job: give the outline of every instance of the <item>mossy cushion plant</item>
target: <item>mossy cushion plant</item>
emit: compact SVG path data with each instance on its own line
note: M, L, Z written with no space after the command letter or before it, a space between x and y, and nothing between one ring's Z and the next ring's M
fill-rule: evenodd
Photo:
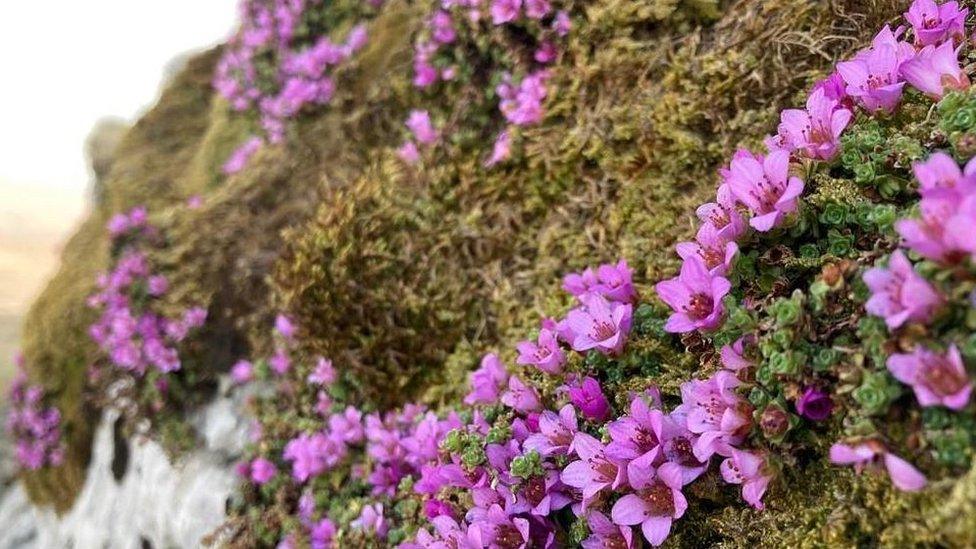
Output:
M233 368L236 381L269 385L275 396L253 402L258 424L231 519L212 539L233 545L464 546L739 545L973 544L973 508L969 244L939 237L967 219L968 176L963 166L976 150L960 8L917 2L907 16L912 29L881 32L872 48L854 55L851 48L906 7L897 2L506 2L408 5L394 0L382 6L320 2L247 2L245 29L225 51L198 59L156 112L134 129L105 188L108 201L87 234L96 235L110 216L145 202L160 238L144 248L150 271L167 275L166 293L130 296L166 320L203 306L208 322L172 345L179 359L127 373L113 356L83 341L59 354L69 385L48 387L51 404L68 405L66 465L29 474L39 498L70 505L70 493L49 494L36 479L83 467L84 433L73 427L104 394L83 375L91 361L135 384L136 410L175 449L193 446L193 434L180 419L212 389L216 373ZM84 245L93 268L62 275L85 287L74 300L93 294L94 271L118 269L119 249L92 235ZM30 375L53 368L51 345L38 341L24 348ZM96 311L56 324L84 337ZM233 74L254 85L208 91L215 63L218 86ZM750 147L727 162L716 197L714 169L740 145ZM831 464L831 460L888 472L900 492L886 478ZM839 72L806 91L840 57ZM760 143L782 118L763 155ZM37 311L35 327L58 307ZM437 80L418 88L418 75Z

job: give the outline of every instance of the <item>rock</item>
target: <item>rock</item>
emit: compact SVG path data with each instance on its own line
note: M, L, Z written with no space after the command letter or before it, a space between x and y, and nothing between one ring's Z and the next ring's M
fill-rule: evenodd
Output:
M70 511L59 518L50 508L32 508L20 484L9 484L9 489L0 488L0 548L39 547L43 548L74 547L140 548L145 547L195 547L225 520L227 501L234 491L237 483L233 465L246 444L249 420L242 414L244 394L222 391L220 396L190 419L201 435L201 447L185 455L176 463L171 463L163 448L153 441L131 441L117 435L115 427L120 413L110 408L103 415L95 436L92 458L82 490Z

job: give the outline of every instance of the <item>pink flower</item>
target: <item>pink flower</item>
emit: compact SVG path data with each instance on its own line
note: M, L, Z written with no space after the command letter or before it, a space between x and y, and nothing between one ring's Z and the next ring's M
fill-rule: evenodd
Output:
M520 15L522 0L491 0L490 13L492 17L492 21L494 25L499 25L515 21Z
M926 198L951 198L961 201L976 191L976 160L970 160L963 171L952 157L942 152L935 152L925 162L917 162L913 164L913 172L919 183L919 193Z
M503 404L520 412L527 412L540 411L542 407L538 393L534 388L525 384L522 380L515 376L511 376L508 380L508 390L500 396Z
M959 241L967 237L971 227L953 225L951 232L947 224L959 211L960 203L950 197L924 196L919 203L920 219L903 219L895 222L895 229L902 238L905 245L926 258L938 262L950 262L959 259L959 253L962 249Z
M600 295L610 301L629 303L636 301L637 293L633 285L632 278L633 272L625 260L620 260L616 265L610 264L601 265L595 273L590 267L579 273L572 273L565 276L563 280L563 289L579 298L591 293Z
M756 509L762 510L764 506L761 500L771 479L770 475L765 472L766 466L763 458L753 453L733 448L731 457L724 460L720 466L721 474L727 483L742 484L742 498Z
M262 457L259 457L252 461L250 468L250 475L251 479L255 484L262 485L271 480L277 472L275 465L270 461Z
M708 271L704 263L695 256L684 261L678 277L658 283L655 288L660 298L671 307L674 312L669 318L664 328L667 332L682 333L697 330L713 330L723 322L724 308L721 301L731 289L731 284L726 278L713 276Z
M900 77L901 56L903 52L892 34L890 39L875 40L875 45L860 54L850 61L838 63L837 69L847 85L846 91L848 95L860 101L864 108L870 111L880 111L893 112L900 101L905 82ZM892 32L886 27L888 34Z
M555 335L552 331L542 328L539 333L538 342L524 341L517 345L519 356L516 362L521 365L533 365L545 372L552 374L558 374L562 372L562 367L566 360L565 354L559 345Z
M553 22L553 28L559 37L565 37L570 32L572 25L569 15L565 10L561 10L557 12Z
M235 150L223 166L223 172L228 175L234 174L241 171L246 165L250 159L263 145L263 141L260 137L252 136Z
M598 511L591 511L586 517L591 535L581 542L581 546L585 549L634 549L633 531L630 527L616 525L607 517Z
M569 312L567 319L568 324L574 335L571 345L574 350L581 352L596 349L604 354L615 355L621 352L625 343L627 334L630 330L632 318L632 308L631 304L611 303L599 294L588 294L582 298L584 305Z
M293 322L285 315L280 314L276 316L275 323L275 330L285 338L290 340L294 338L297 330Z
M508 121L518 126L527 126L535 124L541 121L544 113L542 104L547 95L545 83L549 75L546 70L539 70L525 76L517 87L506 81L498 87L498 93L501 98L499 108Z
M406 163L410 165L416 164L419 160L420 156L419 151L416 145L413 141L405 141L397 150L397 156Z
M823 88L813 90L807 101L805 110L797 109L787 109L781 112L781 122L778 129L778 135L773 141L780 148L809 158L828 161L833 159L839 151L839 138L853 116L851 111L840 107L838 101L827 97Z
M389 527L384 516L384 508L382 503L375 503L364 506L359 517L350 523L350 527L355 529L374 534L378 539L385 539L388 531Z
M698 258L706 267L712 276L724 276L731 271L733 260L738 252L738 245L734 242L727 240L713 224L705 223L700 226L694 242L681 242L676 245L676 251L682 259L687 260L692 257Z
M964 40L965 36L964 24L969 9L959 9L958 2L952 1L939 5L932 0L915 0L904 15L906 20L912 25L915 35L916 43L923 46L936 45L946 41L951 44L953 39Z
M556 45L551 42L547 41L541 43L534 53L533 57L537 63L546 64L552 63L556 59L558 52Z
M840 465L853 465L858 473L867 466L877 470L883 465L887 470L893 484L899 489L905 491L916 491L922 489L927 482L923 474L906 461L890 452L880 443L876 441L868 441L868 442L852 446L836 442L830 449L830 459L832 463Z
M453 27L453 22L449 13L438 9L432 17L429 24L431 28L433 37L435 41L441 44L448 44L454 41L457 36Z
M525 0L525 9L527 17L534 19L542 19L551 12L551 6L548 0Z
M471 391L465 398L464 402L469 405L476 404L495 404L498 400L501 389L508 381L508 374L505 367L495 353L489 353L484 356L478 369L470 376Z
M939 46L927 46L918 52L915 57L903 63L900 70L903 77L913 86L935 100L940 100L947 90L966 90L970 85L968 77L959 66L958 55L960 49L954 49L951 42L946 42Z
M754 215L750 221L751 226L761 232L769 231L780 223L786 214L794 212L797 208L797 199L803 192L804 184L799 178L789 176L789 153L781 150L769 152L765 157L741 153L736 155L731 162L726 181L735 197L752 211Z
M245 360L241 360L234 364L230 373L231 379L238 384L242 384L250 382L253 378L253 366L251 362Z
M681 384L682 403L674 412L686 418L687 427L690 432L700 435L694 446L694 454L701 461L705 461L716 452L728 456L730 447L741 443L752 427L751 406L734 392L740 383L733 373L721 369L706 380L692 380Z
M606 397L603 392L599 382L594 378L587 376L578 384L571 385L568 390L571 402L578 408L586 418L594 421L603 422L608 418L610 411L610 407Z
M337 374L331 360L319 357L314 370L308 377L308 381L313 384L326 386L336 382Z
M614 523L627 526L640 524L644 536L650 544L656 547L662 544L669 534L673 520L680 518L687 508L687 502L681 491L682 481L680 468L675 463L665 463L658 468L653 479L639 482L631 481L638 493L626 495L616 502L610 513Z
M754 364L745 357L745 338L740 338L731 345L725 345L720 351L720 356L723 366L727 369L733 372L738 372L742 370L753 366Z
M578 423L573 405L568 404L561 408L558 415L548 410L541 412L539 419L539 432L529 435L523 443L523 448L527 451L537 451L541 456L546 457L552 455L567 455L575 435L578 431Z
M960 353L955 345L951 345L946 354L937 353L918 345L911 354L892 354L887 361L887 367L896 379L912 387L920 405L924 407L941 405L954 410L961 410L967 406L972 390L972 383L968 375Z
M405 124L413 134L416 141L422 144L427 145L434 143L438 138L438 133L434 128L427 110L412 110Z
M510 158L511 154L511 144L512 146L510 132L506 130L499 133L493 146L492 154L485 162L485 167L491 167Z
M564 484L581 490L583 499L583 509L587 507L601 491L608 488L617 489L627 483L626 470L621 461L607 457L606 449L596 438L584 433L577 433L573 442L573 449L580 459L569 463L561 473L561 479Z
M291 360L286 350L279 347L269 361L270 368L278 375L283 375L289 371L291 366Z
M897 329L907 321L928 322L943 302L942 296L921 276L915 272L910 262L900 249L892 254L888 269L880 268L873 268L865 272L863 279L872 293L865 306L868 313L884 318L890 330Z
M726 241L734 242L745 233L747 227L744 219L736 208L736 200L728 184L723 184L718 188L716 202L703 204L696 210L696 214L702 223L709 224L714 228L717 237Z

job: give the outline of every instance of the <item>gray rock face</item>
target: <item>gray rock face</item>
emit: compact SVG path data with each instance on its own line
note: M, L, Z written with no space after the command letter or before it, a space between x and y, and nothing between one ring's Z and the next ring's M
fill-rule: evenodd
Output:
M232 464L240 457L247 439L248 420L244 417L242 406L244 396L236 392L218 398L191 418L202 438L201 447L185 455L176 463L171 463L163 449L153 441L130 441L116 436L115 427L120 412L111 409L105 412L96 433L92 457L84 487L70 512L60 517L50 510L31 507L19 484L8 484L6 490L0 487L0 549L38 547L43 549L64 547L85 548L140 548L196 547L201 545L201 539L223 523L228 500L237 486Z

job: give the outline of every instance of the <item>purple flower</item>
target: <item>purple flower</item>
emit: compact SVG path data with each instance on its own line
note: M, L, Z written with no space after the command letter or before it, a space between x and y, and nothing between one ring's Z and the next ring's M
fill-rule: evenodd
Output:
M535 124L541 121L544 113L542 102L548 96L545 84L548 77L548 72L544 70L538 70L525 76L517 86L513 85L508 78L496 88L501 99L499 108L508 121L518 126L526 126ZM508 0L495 0L504 2Z
M705 461L716 452L728 456L730 446L738 445L752 428L751 405L735 393L735 388L741 384L732 372L720 370L706 380L692 380L681 384L682 403L674 412L685 417L688 430L700 435L693 448L695 456L701 461Z
M426 110L412 110L405 124L412 133L417 142L421 144L428 145L434 143L438 138L438 134L432 123L429 115Z
M831 415L834 405L832 399L827 393L812 387L807 387L795 403L798 413L805 418L814 421L822 421L827 419Z
M541 19L550 13L552 8L548 0L525 0L525 9L527 17L534 19Z
M612 441L607 447L607 454L614 458L629 462L628 474L634 474L634 468L649 469L663 461L663 441L678 431L678 427L658 409L651 407L642 395L638 395L631 402L630 413L610 423L608 429Z
M590 293L598 294L610 301L629 303L636 300L637 294L632 281L633 272L625 260L620 260L616 265L610 264L601 265L595 272L589 267L580 273L572 273L565 276L563 280L563 289L578 298Z
M420 156L419 151L416 145L413 141L407 141L397 149L397 156L406 163L412 165L418 163Z
M291 366L291 360L286 350L279 347L269 361L269 365L274 372L279 375L283 375L287 373Z
M765 508L762 499L771 479L770 475L765 472L766 466L763 458L753 453L733 448L731 457L724 460L719 468L725 481L729 483L742 485L742 498L759 511Z
M903 49L887 26L875 41L872 47L856 56L853 60L839 63L837 69L847 85L846 91L848 95L860 101L864 108L872 112L880 110L892 113L900 101L905 82L900 78L900 67L904 57Z
M241 360L234 364L230 372L230 376L233 381L238 384L244 384L253 380L253 366L251 362L245 360Z
M557 12L553 22L553 28L559 37L565 37L570 32L572 25L569 15L565 10L561 10Z
M610 411L610 407L606 397L603 392L599 382L593 378L588 376L583 379L581 383L572 385L568 388L568 392L571 402L578 408L587 419L600 422L604 421L608 418Z
M337 378L337 374L332 362L330 360L320 357L317 362L316 366L312 373L308 375L308 382L316 385L327 386L335 382Z
M725 368L733 372L738 372L742 370L753 366L754 364L745 357L745 338L740 338L731 345L727 345L723 346L720 352L721 362Z
M708 271L703 261L696 257L691 257L684 261L678 277L658 283L655 288L660 298L675 311L669 318L664 329L673 333L682 333L697 330L713 330L722 324L724 312L723 299L731 289L731 283L724 277L712 276Z
M836 101L849 110L853 105L846 92L846 85L841 75L835 71L831 75L824 79L817 82L811 89L811 94L819 90L823 91L825 97Z
M495 404L498 400L501 390L508 381L508 374L505 367L495 353L489 353L484 356L478 369L472 374L470 379L471 391L465 398L464 402L469 405L476 404Z
M520 412L530 412L542 410L542 406L537 391L532 387L527 385L515 375L508 378L508 390L501 395L501 403Z
M293 322L286 316L282 314L276 315L275 324L275 330L285 338L290 340L294 338L296 333L296 328Z
M527 519L519 517L511 517L497 504L493 504L487 510L477 507L470 511L468 519L472 526L478 528L482 538L483 547L492 547L518 549L525 549L529 547L530 537L530 525Z
M539 432L529 435L523 443L524 451L535 451L545 458L551 455L567 455L575 435L578 431L578 423L573 405L568 404L561 408L558 415L548 410L541 412L539 419Z
M574 335L571 345L574 350L581 352L596 349L605 355L618 355L622 350L632 323L632 305L608 301L599 294L589 294L581 298L584 305L569 312L567 319L568 326Z
M676 245L676 251L682 259L687 260L692 257L700 259L712 276L724 276L729 273L732 267L732 262L738 252L738 245L722 236L721 232L711 223L703 223L698 231L695 242L681 242Z
M341 414L334 414L330 416L328 420L329 428L329 438L338 444L360 444L365 438L364 430L362 420L362 413L356 408L352 406L348 406Z
M898 328L908 321L928 322L942 303L942 297L925 279L914 271L911 263L900 249L892 254L888 269L880 268L872 268L865 272L863 279L872 293L865 306L868 313L884 318L889 328L893 330Z
M916 43L923 46L936 45L945 41L951 44L953 39L964 40L965 36L964 24L969 9L960 9L957 2L951 1L941 5L936 4L933 0L915 0L904 15L906 20L912 25L914 31Z
M561 473L561 479L564 484L578 489L582 491L584 509L604 488L616 489L627 484L626 468L621 461L610 458L606 453L606 449L596 438L584 433L577 433L574 438L573 449L580 459L569 463Z
M235 150L227 160L222 169L224 174L231 175L240 172L247 164L253 155L257 153L265 142L260 137L252 136Z
M324 433L309 435L303 433L287 443L284 450L283 456L286 461L292 462L292 473L294 478L300 482L304 482L310 478L324 472L328 466L327 458L331 456L334 458L336 448Z
M429 24L435 41L441 44L448 44L454 41L457 36L453 27L453 22L449 13L438 9L432 17Z
M543 328L539 331L538 342L526 341L520 342L517 346L519 356L516 362L521 365L533 365L544 372L552 374L558 374L562 373L562 367L566 360L565 354L559 346L556 336L552 331Z
M519 17L521 9L522 0L492 0L490 8L490 13L492 17L492 21L495 26L514 21Z
M905 491L916 491L922 489L927 482L923 474L906 461L890 452L879 442L873 440L864 443L852 446L836 442L830 449L830 461L835 464L842 465L853 465L858 473L867 466L879 470L883 463L894 485L899 489Z
M373 533L378 539L385 539L388 531L389 527L383 514L384 510L383 504L379 503L369 504L364 506L359 517L350 523L350 527L369 533Z
M734 242L744 234L747 227L744 219L736 208L736 200L728 184L723 184L718 187L716 202L703 204L696 210L696 214L702 223L710 224L714 229L717 238L730 242Z
M970 84L967 74L960 68L958 59L959 49L955 49L950 41L938 46L926 46L911 59L902 64L900 70L903 77L913 86L935 100L940 100L944 95L946 90L964 90L969 88Z
M664 463L652 478L642 479L638 482L633 482L636 493L625 495L613 505L611 516L614 523L627 526L640 524L645 538L655 547L661 545L669 534L673 520L682 517L687 507L687 502L681 491L682 479L680 468L675 463Z
M250 471L250 475L251 479L255 484L262 485L271 480L277 472L275 465L270 461L260 456L251 462Z
M553 62L556 58L558 54L558 49L556 45L551 42L546 41L546 42L541 43L534 53L533 57L537 63L548 64Z
M490 157L485 162L485 167L490 167L509 159L511 155L511 145L512 145L510 132L507 129L499 133L493 146L492 153Z
M958 244L970 234L965 225L946 225L960 210L960 203L951 197L924 196L919 203L920 219L903 219L895 222L895 229L902 238L905 245L926 258L938 262L954 262L961 259L959 252L964 249Z
M828 98L824 89L820 88L812 91L807 101L805 110L797 109L787 109L781 112L781 122L778 129L778 136L772 141L780 148L809 158L827 161L831 160L839 153L840 136L849 123L852 117L851 111L840 107L838 100Z
M926 198L943 198L950 197L956 200L961 201L976 191L976 178L974 174L976 170L976 161L971 160L966 166L965 171L961 170L955 160L947 154L942 152L936 152L923 162L917 162L913 164L913 172L919 183L919 193Z
M147 282L147 292L154 297L158 297L164 294L168 288L168 282L165 276L159 275L150 276Z
M794 212L797 208L797 198L803 193L804 183L799 178L789 176L789 152L777 150L769 153L766 157L742 153L735 155L731 162L726 181L735 197L754 213L749 225L761 232L766 232L778 225L787 214Z
M581 546L585 549L634 549L633 531L630 527L616 525L605 515L597 511L591 511L586 517L591 535L581 542Z
M961 356L956 346L952 344L946 354L937 353L918 345L911 354L892 354L887 361L887 367L896 379L912 387L920 405L924 407L941 405L954 410L961 410L968 404L972 390L972 385Z
M334 523L329 518L324 518L312 526L309 531L310 545L311 549L330 549L333 545L333 540L337 531Z

